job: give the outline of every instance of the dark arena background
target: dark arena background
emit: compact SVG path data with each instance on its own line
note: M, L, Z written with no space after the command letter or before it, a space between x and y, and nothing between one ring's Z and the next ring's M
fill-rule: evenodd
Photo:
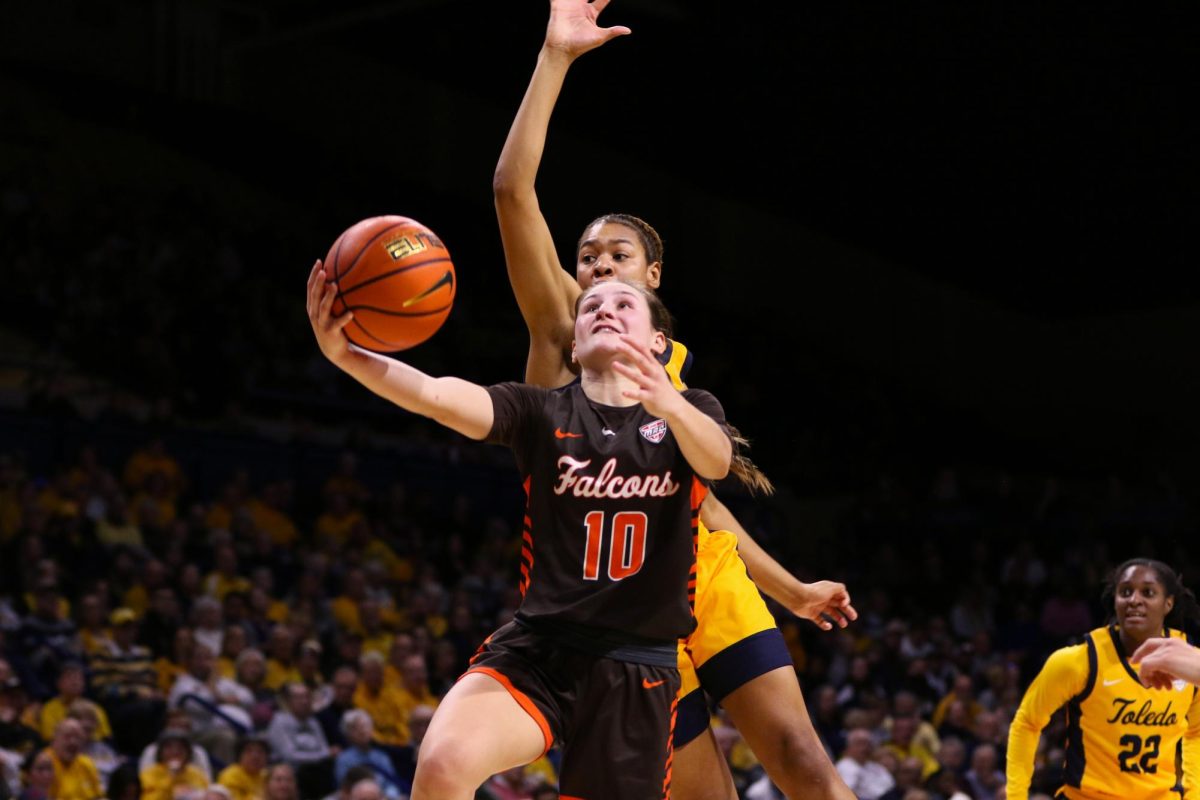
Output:
M622 210L650 220L665 240L663 296L696 360L689 383L715 392L779 491L765 499L722 484L717 491L763 547L803 580L844 581L860 615L845 631L825 633L772 600L820 737L836 762L852 729L869 729L900 800L917 800L893 719L916 714L934 773L961 772L960 791L977 800L1002 798L1007 725L1047 654L1109 619L1100 592L1111 568L1132 555L1162 559L1195 587L1200 410L1200 198L1195 5L923 3L884 6L615 0L599 21L634 29L574 64L552 122L537 190L564 263L572 266L577 235L598 214ZM0 10L0 249L6 286L0 333L0 749L5 797L37 785L37 754L56 745L56 728L82 696L103 713L89 749L104 782L102 797L140 797L138 760L163 730L188 727L213 784L254 736L272 743L267 764L288 761L268 732L292 680L308 685L330 747L345 748L340 714L356 706L369 710L394 796L405 794L424 723L408 713L440 698L516 602L522 494L509 450L474 443L380 401L321 357L305 315L303 285L314 260L354 221L383 213L415 217L444 239L458 274L456 306L436 336L401 356L425 371L492 383L522 377L528 338L507 279L490 190L493 170L545 33L547 3L40 0ZM199 642L219 648L218 669L236 689L226 705L173 711ZM743 797L782 797L716 705L712 722ZM479 794L497 800L555 797L555 750L537 766L496 776ZM334 753L294 765L299 789L273 787L268 797L350 797ZM1043 733L1034 791L1056 790L1063 728L1059 719ZM405 716L360 699L377 651ZM114 667L111 640L129 634L148 649ZM948 738L967 744L963 761L937 751ZM928 782L927 796L951 800L945 783Z

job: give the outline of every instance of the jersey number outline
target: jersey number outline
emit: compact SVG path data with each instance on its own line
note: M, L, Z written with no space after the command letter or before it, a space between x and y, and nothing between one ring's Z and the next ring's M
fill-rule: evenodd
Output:
M1129 748L1120 752L1118 757L1121 772L1153 774L1157 773L1157 761L1161 740L1161 735L1151 735L1144 739L1134 734L1126 734L1119 739L1120 746ZM1131 759L1136 759L1140 752L1142 757L1135 763L1131 763ZM1142 754L1143 740L1146 747L1146 752Z
M624 511L613 514L611 526L612 532L607 572L610 579L616 582L639 572L644 564L648 518L644 512L634 511ZM598 580L600 571L600 559L605 528L605 511L590 511L585 517L586 534L583 573L583 579L591 581Z

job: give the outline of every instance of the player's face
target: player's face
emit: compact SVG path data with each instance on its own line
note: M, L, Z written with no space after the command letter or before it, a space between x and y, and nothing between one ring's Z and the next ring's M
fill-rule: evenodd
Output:
M655 288L659 286L660 270L659 262L648 263L646 252L636 231L622 223L598 223L588 230L577 253L577 281L585 292L597 283L615 279Z
M598 284L584 294L580 302L575 328L576 358L583 364L598 364L599 359L614 353L622 335L626 335L638 342L647 342L655 352L661 351L663 336L652 328L649 304L639 290L624 283L607 281Z
M1162 631L1166 615L1173 609L1174 597L1166 594L1158 574L1150 567L1142 565L1132 565L1123 572L1116 585L1114 602L1116 618L1122 630L1142 638Z

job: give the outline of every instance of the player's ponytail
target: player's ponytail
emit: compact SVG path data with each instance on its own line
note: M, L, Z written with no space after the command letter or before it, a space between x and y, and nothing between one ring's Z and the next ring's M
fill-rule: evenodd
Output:
M746 456L741 452L744 448L748 448L750 443L740 432L736 427L726 422L725 427L734 445L734 451L729 471L753 494L758 493L769 495L774 492L774 486L765 473Z

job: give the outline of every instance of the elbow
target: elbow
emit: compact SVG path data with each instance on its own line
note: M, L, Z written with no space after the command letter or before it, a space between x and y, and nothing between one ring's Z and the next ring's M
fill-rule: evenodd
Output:
M497 167L494 174L492 186L494 200L497 206L515 202L520 194L519 183L515 178L511 171L502 164Z

